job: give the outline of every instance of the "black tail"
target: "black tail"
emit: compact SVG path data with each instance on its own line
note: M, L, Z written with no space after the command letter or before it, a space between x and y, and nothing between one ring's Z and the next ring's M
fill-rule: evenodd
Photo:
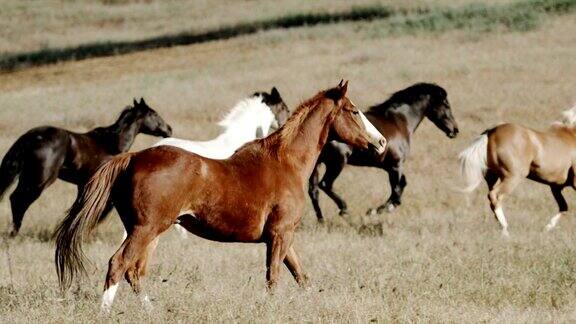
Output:
M12 145L4 157L0 166L0 200L4 194L7 189L14 181L21 171L22 163L22 158L23 152L26 148L24 142L21 137Z

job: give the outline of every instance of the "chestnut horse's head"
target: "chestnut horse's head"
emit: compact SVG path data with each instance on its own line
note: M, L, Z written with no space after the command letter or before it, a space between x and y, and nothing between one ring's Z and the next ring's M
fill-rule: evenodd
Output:
M325 97L331 99L336 103L337 107L330 132L330 138L340 141L360 149L373 149L379 154L384 153L386 146L386 140L382 134L372 125L364 115L346 96L348 81L344 85L342 80L337 87L330 89L325 92Z

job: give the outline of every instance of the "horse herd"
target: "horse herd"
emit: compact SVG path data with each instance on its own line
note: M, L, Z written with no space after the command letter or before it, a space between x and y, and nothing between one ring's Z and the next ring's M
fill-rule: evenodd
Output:
M333 189L333 183L346 164L377 167L388 171L391 192L387 200L367 213L391 212L400 205L403 191L407 183L403 170L403 164L409 152L412 136L423 119L429 119L450 138L456 137L459 131L444 89L436 84L419 83L394 93L388 100L361 112L347 96L348 82L341 81L337 86L320 92L302 103L291 113L276 87L269 92L257 92L237 104L219 124L225 131L214 140L201 142L171 138L172 128L143 99L124 109L114 124L81 134L50 126L34 128L18 138L5 155L0 166L0 195L18 178L18 185L10 196L13 219L12 235L17 235L26 211L42 192L58 178L78 186L77 198L55 232L55 264L61 288L67 291L76 276L85 272L82 242L115 207L126 230L123 242L110 260L101 305L103 311L109 312L122 276L127 280L146 308L151 307L148 295L141 292L140 279L145 275L148 259L156 247L159 235L174 225L184 235L189 232L211 241L266 243L267 288L274 289L283 262L299 285L306 285L307 279L293 245L294 233L303 213L306 182L318 221L324 221L318 201L320 188L334 201L344 216L347 211L347 204ZM487 130L460 154L462 172L468 184L464 191L473 191L484 179L488 185L490 205L504 235L508 235L508 225L502 209L503 199L524 177L549 185L560 211L546 227L551 230L568 208L561 192L565 186L576 187L576 107L564 112L564 119L552 125L548 131L537 131L513 124L505 124ZM164 138L152 147L138 152L127 152L139 132ZM326 170L322 178L319 172L319 164L325 164Z

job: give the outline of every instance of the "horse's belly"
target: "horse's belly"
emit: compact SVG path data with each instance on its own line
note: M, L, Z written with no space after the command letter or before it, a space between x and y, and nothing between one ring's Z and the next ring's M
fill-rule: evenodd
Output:
M262 238L265 218L261 215L255 212L243 212L239 210L233 213L219 212L197 212L187 211L178 218L179 224L185 228L190 232L204 238L216 241L227 242L260 242Z
M549 184L556 184L560 185L566 183L569 169L569 165L559 165L532 165L528 178L537 181Z

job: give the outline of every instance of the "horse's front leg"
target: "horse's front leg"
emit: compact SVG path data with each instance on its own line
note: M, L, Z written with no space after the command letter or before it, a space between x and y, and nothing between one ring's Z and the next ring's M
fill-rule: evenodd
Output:
M562 187L555 186L551 186L551 191L556 201L559 208L559 212L554 216L552 217L546 227L546 230L550 231L551 230L555 227L564 213L568 211L568 206L566 201L562 194Z
M393 167L388 170L390 187L391 187L391 193L389 197L385 203L375 208L370 209L367 211L367 215L372 215L381 214L383 211L392 212L401 204L401 197L405 188L407 183L405 177L403 173L402 164L397 164L399 165Z
M306 287L308 284L308 278L304 272L303 272L300 260L294 249L293 244L288 250L287 254L284 260L285 265L289 270L298 284L302 287Z
M349 153L345 152L338 152L330 157L331 159L324 161L326 168L325 174L319 184L320 189L321 189L335 202L339 209L339 215L343 216L347 214L347 205L341 196L334 192L333 187L335 181L342 171L346 165L348 159Z
M311 200L317 218L319 222L323 222L324 220L321 208L320 209L319 200L319 171L320 163L317 163L313 170L313 171L309 179L308 188L308 193Z
M293 251L289 253L292 247L295 229L302 215L302 210L295 211L293 206L302 206L305 199L305 193L302 191L302 196L296 200L289 198L282 202L268 218L263 238L267 248L266 255L266 261L267 273L266 271L267 287L269 292L273 291L279 278L281 265L284 262L297 278L296 280L303 282L305 277L302 273L298 258Z
M277 284L280 273L280 266L284 260L292 243L293 234L293 230L281 229L272 229L266 242L267 251L266 252L266 262L267 272L266 274L267 288L269 292L273 292Z

